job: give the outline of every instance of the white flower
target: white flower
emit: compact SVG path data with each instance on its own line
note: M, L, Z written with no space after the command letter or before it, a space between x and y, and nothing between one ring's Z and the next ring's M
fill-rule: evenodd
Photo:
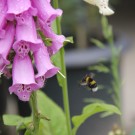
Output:
M84 0L84 1L89 3L90 4L97 6L99 9L99 13L105 15L110 15L114 14L114 11L108 6L109 0Z

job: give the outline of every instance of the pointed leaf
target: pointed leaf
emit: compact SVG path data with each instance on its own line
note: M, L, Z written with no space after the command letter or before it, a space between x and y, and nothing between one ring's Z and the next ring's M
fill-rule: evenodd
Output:
M17 115L12 115L4 114L3 117L3 121L5 125L12 126L16 126L23 122L23 118L21 116Z
M43 134L46 135L67 135L67 131L66 120L65 115L62 109L54 102L42 92L41 91L37 91L38 106L40 113L44 115L45 116L50 119L50 121L44 120L42 119L40 124L40 128L39 135ZM45 130L45 131L42 130L46 129ZM43 132L47 131L46 132L46 133ZM43 127L45 128L42 128Z
M65 45L68 43L72 43L73 44L74 43L73 38L71 35L70 37L66 37L66 41L65 39L64 44Z
M120 115L121 114L118 108L113 105L102 103L95 103L85 106L81 115L75 116L72 118L72 121L74 125L74 127L72 131L72 134L75 135L78 129L81 125L82 124L84 123L86 119L87 119L93 115L100 112L109 112L113 114L115 113Z
M91 41L93 43L98 47L102 49L106 47L105 46L101 41L94 38L92 38Z
M29 124L30 123L32 122L32 118L30 117L26 117L24 118L18 115L6 114L4 114L3 117L3 121L5 125L10 126L16 126L17 131L18 130L25 129Z
M99 72L105 73L109 73L110 71L110 69L106 66L102 64L98 64L100 65L96 65L88 67L89 70L95 70Z
M101 22L102 26L103 34L106 40L107 38L107 40L111 38L109 37L112 37L113 33L112 31L112 27L113 26L109 25L107 18L108 17L102 16Z
M84 101L86 103L106 103L102 100L97 98L85 98Z
M104 118L113 114L112 112L104 112L99 116L102 118Z
M52 62L53 60L54 65L60 68L61 69L62 69L62 67L61 56L60 51L58 52L54 55L51 57ZM57 74L57 78L58 82L61 87L63 86L63 83L64 75L61 75L63 74L61 70L60 70L61 74L60 73Z

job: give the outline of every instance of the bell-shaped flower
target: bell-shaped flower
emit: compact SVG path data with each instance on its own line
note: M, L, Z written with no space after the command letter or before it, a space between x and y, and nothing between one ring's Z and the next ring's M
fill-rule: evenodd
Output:
M29 101L30 96L32 91L34 91L38 89L39 87L35 81L34 75L34 71L33 69L31 60L29 56L27 55L26 57L22 58L20 56L16 55L14 58L13 64L12 75L13 81L13 85L10 87L9 88L10 94L15 93L18 97L20 100L25 101Z
M5 30L3 28L6 23L6 13L7 9L6 0L1 0L0 3L0 38L3 38L5 34Z
M13 48L19 56L23 58L25 56L29 53L30 49L31 50L33 51L37 49L39 44L42 43L42 40L37 38L37 34L35 24L33 18L30 14L26 12L26 13L18 15L16 18L17 20L16 31L16 35L15 35L16 40L13 46Z
M97 6L99 9L99 13L105 15L106 16L114 14L114 12L109 6L109 0L84 0L84 1L89 3L90 4Z
M48 20L52 22L57 16L61 16L62 12L62 10L60 9L55 9L51 6L50 1L51 0L31 0L32 2L32 6L35 8L37 8L38 12L37 16L45 22L49 21Z
M12 3L11 0L7 0L8 11L7 12L7 19L12 20L13 20L15 16L27 11L28 12L32 15L35 16L37 14L37 10L31 6L31 1L29 0L12 0Z
M6 28L5 29L5 34L4 38L0 39L0 72L2 73L6 65L10 64L9 60L7 60L7 55L8 55L13 43L14 39L15 32L15 28L13 23L9 23L8 21Z
M36 82L38 83L40 87L43 87L45 79L48 78L52 77L53 76L58 72L59 68L55 67L51 62L47 49L46 45L45 47L44 44L41 44L41 46L38 50L34 52L34 59L36 67L38 72L36 76L35 77Z
M48 46L48 51L50 55L50 56L54 54L62 47L63 47L63 44L65 40L65 37L62 35L58 35L53 32L50 26L50 24L45 23L40 19L38 19L39 26L42 31L44 34L46 38L50 38L52 43L50 44L52 45Z

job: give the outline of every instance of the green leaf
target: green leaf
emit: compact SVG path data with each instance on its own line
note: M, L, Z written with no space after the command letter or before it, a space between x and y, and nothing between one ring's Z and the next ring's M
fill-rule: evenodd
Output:
M89 70L95 70L99 72L105 73L109 73L110 71L110 69L106 66L102 64L98 64L100 65L96 65L88 67Z
M107 18L108 17L102 16L101 21L102 26L103 34L106 40L107 38L107 40L111 38L109 37L112 37L113 33L112 35L113 31L112 33L112 27L113 26L109 25Z
M16 115L12 115L4 114L3 117L3 121L5 125L12 126L16 126L23 122L23 118L20 116Z
M18 115L4 114L3 117L3 121L5 125L10 126L16 126L16 129L19 130L24 129L32 122L32 118L30 117L26 117L24 118Z
M95 98L85 98L84 101L86 103L105 103L103 100Z
M55 66L60 67L58 68L62 69L62 65L63 65L61 58L62 59L60 52L61 51L58 52L54 55L51 57L51 59ZM61 70L60 71L59 73L58 71L57 78L58 82L61 87L63 86L63 79L65 79L65 77Z
M104 118L113 114L112 112L104 112L99 116L102 118Z
M29 117L25 117L21 120L23 121L19 123L16 127L17 131L20 130L22 130L26 128L30 128L32 121L32 117L31 116Z
M30 130L26 130L25 134L23 135L32 135L31 131Z
M65 45L68 43L72 43L73 44L74 43L73 38L71 35L70 37L66 37L66 41L65 39L64 44Z
M102 16L101 21L102 26L103 34L106 39L108 38L108 21L106 17L104 16Z
M62 109L54 102L42 92L41 91L37 91L37 100L38 106L40 113L50 119L50 121L45 120L41 119L41 122L39 128L40 128L39 133L39 135L43 134L44 135L67 135L67 131L66 120L65 115ZM43 131L44 130L46 131ZM44 133L45 132L47 133Z
M39 129L38 135L53 135L53 132L50 127L50 121L49 123L44 120L40 120ZM54 133L54 135L55 135L55 134Z
M72 134L75 135L78 129L81 125L82 124L84 123L86 119L87 119L93 115L100 112L109 112L113 114L115 113L120 115L121 113L119 109L113 105L102 103L95 103L85 106L81 115L75 116L72 118L72 120L74 127L72 131Z
M106 47L105 46L101 41L94 38L92 38L91 41L93 43L98 47L102 49Z
M51 27L54 32L57 33L57 25L56 20L52 22ZM59 17L60 19L62 18L60 17Z

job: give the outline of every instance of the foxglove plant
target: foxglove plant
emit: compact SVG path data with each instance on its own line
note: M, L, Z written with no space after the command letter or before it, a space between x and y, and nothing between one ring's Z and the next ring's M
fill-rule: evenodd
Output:
M12 63L12 73L13 85L9 89L10 93L16 94L20 100L25 101L29 101L30 96L32 92L38 89L43 87L46 79L53 76L58 72L59 68L55 67L51 62L50 57L58 51L63 45L65 38L63 35L59 35L55 34L51 28L51 24L56 18L62 14L62 10L53 8L50 3L50 0L38 0L40 1L34 0L12 0L12 2L9 0L0 0L0 39L1 37L0 44L0 70L1 74L5 74L8 78L10 76L8 66ZM50 38L52 42L51 46L46 47L36 30L39 29L45 34L45 37ZM14 58L10 59L11 51L14 52ZM34 67L38 68L37 69L37 73L34 73ZM50 52L52 52L51 54L50 56Z

